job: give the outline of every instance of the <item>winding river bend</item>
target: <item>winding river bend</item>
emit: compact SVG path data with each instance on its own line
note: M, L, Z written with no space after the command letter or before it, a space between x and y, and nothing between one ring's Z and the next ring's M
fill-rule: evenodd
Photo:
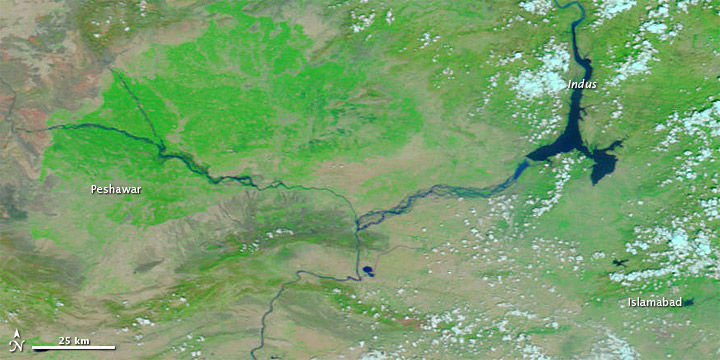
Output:
M580 104L584 89L576 88L572 90L567 124L562 134L551 144L542 146L527 155L529 159L536 161L544 161L560 153L565 153L577 150L595 162L592 169L591 178L593 185L598 183L604 176L614 171L617 159L614 155L607 153L622 144L621 140L616 141L606 148L590 150L583 141L578 122L582 119L581 114L584 110ZM585 18L585 8L577 1L573 1L562 6L555 0L555 4L562 9L576 5L581 12L581 17L571 23L573 57L576 63L584 69L583 79L587 82L591 79L593 71L590 59L581 57L578 49L576 28Z
M574 88L571 94L567 124L562 134L552 143L538 148L526 156L529 160L538 161L548 161L552 156L577 150L595 162L592 169L591 180L593 185L597 184L604 176L613 172L618 159L609 152L622 145L622 141L616 141L606 148L595 149L591 150L583 141L579 125L583 110L581 103L584 88ZM360 231L381 223L390 217L407 213L417 201L430 195L443 197L447 196L456 197L479 198L487 198L504 190L515 182L529 165L526 160L517 165L514 174L500 184L483 188L451 186L443 184L434 185L428 189L418 191L405 197L394 207L384 210L373 210L359 217L357 221L357 230ZM581 11L581 17L571 23L573 56L576 63L584 69L583 79L586 83L590 81L593 71L591 60L580 55L577 44L576 28L585 18L585 10L579 2L575 1L562 5L555 0L555 4L561 9L565 9L575 5Z
M27 132L92 129L119 133L133 140L155 147L159 160L178 160L184 164L190 172L203 177L210 183L232 182L261 191L281 188L289 190L320 191L329 193L337 197L347 204L354 218L355 253L354 264L354 274L343 277L328 276L304 270L295 271L295 278L282 284L276 295L268 302L268 309L261 318L261 325L258 345L250 351L250 356L256 360L256 352L264 347L268 316L273 312L275 301L284 293L288 286L300 281L304 275L339 282L362 281L363 277L360 273L360 232L383 222L393 216L408 213L419 200L429 196L444 197L488 198L503 191L515 183L530 164L526 159L518 164L513 174L500 184L486 187L468 187L437 184L406 196L397 205L385 210L373 210L358 216L351 202L344 196L329 188L297 185L288 185L279 180L266 186L257 185L251 176L225 176L213 177L207 168L197 163L190 155L168 151L161 137L158 136L153 125L140 100L117 71L110 69L113 74L118 77L127 93L132 97L153 134L153 138L134 135L122 129L93 123L57 125L37 130L19 130ZM619 139L606 148L598 149L590 149L583 141L579 126L583 109L580 104L584 89L573 89L570 100L570 107L567 124L563 132L553 143L542 146L527 155L526 158L535 161L546 161L558 154L577 150L594 161L591 177L593 185L615 169L617 158L608 152L623 144ZM585 10L579 2L575 1L562 5L555 0L555 4L562 10L575 5L581 12L581 17L571 23L572 44L574 60L584 69L583 79L587 82L591 79L593 71L591 60L580 56L577 45L576 28L585 18ZM375 276L374 270L367 265L363 270L367 278Z
M432 195L440 197L469 198L488 198L503 191L516 182L525 169L531 164L526 160L517 165L515 172L503 182L497 185L479 188L475 187L465 187L442 184L433 185L428 189L420 190L412 194L407 196L395 206L386 210L373 210L359 217L356 222L357 231L361 231L375 225L378 225L392 216L408 213L416 202L421 199Z

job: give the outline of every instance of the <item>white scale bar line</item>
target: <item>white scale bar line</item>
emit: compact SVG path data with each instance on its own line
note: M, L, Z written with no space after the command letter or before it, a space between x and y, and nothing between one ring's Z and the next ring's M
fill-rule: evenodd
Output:
M54 345L56 346L32 346L32 350L115 350L117 346L92 346L88 345L80 346Z

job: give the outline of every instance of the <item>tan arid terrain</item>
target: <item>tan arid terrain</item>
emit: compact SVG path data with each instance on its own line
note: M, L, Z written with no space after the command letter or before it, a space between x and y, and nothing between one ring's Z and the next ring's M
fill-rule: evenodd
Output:
M549 0L479 1L176 1L144 0L20 1L0 1L0 338L8 343L0 358L75 359L713 359L720 357L720 236L719 172L720 150L720 4L709 0L591 0L559 4ZM79 346L116 346L115 350L59 349L33 353L32 346L64 346L64 336ZM594 88L569 88L569 82L597 83ZM682 306L664 306L664 298Z

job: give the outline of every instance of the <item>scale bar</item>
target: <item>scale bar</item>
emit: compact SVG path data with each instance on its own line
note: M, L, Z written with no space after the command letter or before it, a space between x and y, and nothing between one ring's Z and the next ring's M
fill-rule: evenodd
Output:
M92 346L88 345L80 346L74 346L66 345L68 346L60 345L53 346L32 346L32 350L116 350L116 346Z

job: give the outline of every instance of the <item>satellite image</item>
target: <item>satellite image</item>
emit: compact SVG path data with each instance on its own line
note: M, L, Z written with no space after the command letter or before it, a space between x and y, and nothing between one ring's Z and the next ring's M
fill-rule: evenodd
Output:
M0 340L0 359L284 359L331 360L460 359L603 360L720 359L720 0L297 0L0 0Z

